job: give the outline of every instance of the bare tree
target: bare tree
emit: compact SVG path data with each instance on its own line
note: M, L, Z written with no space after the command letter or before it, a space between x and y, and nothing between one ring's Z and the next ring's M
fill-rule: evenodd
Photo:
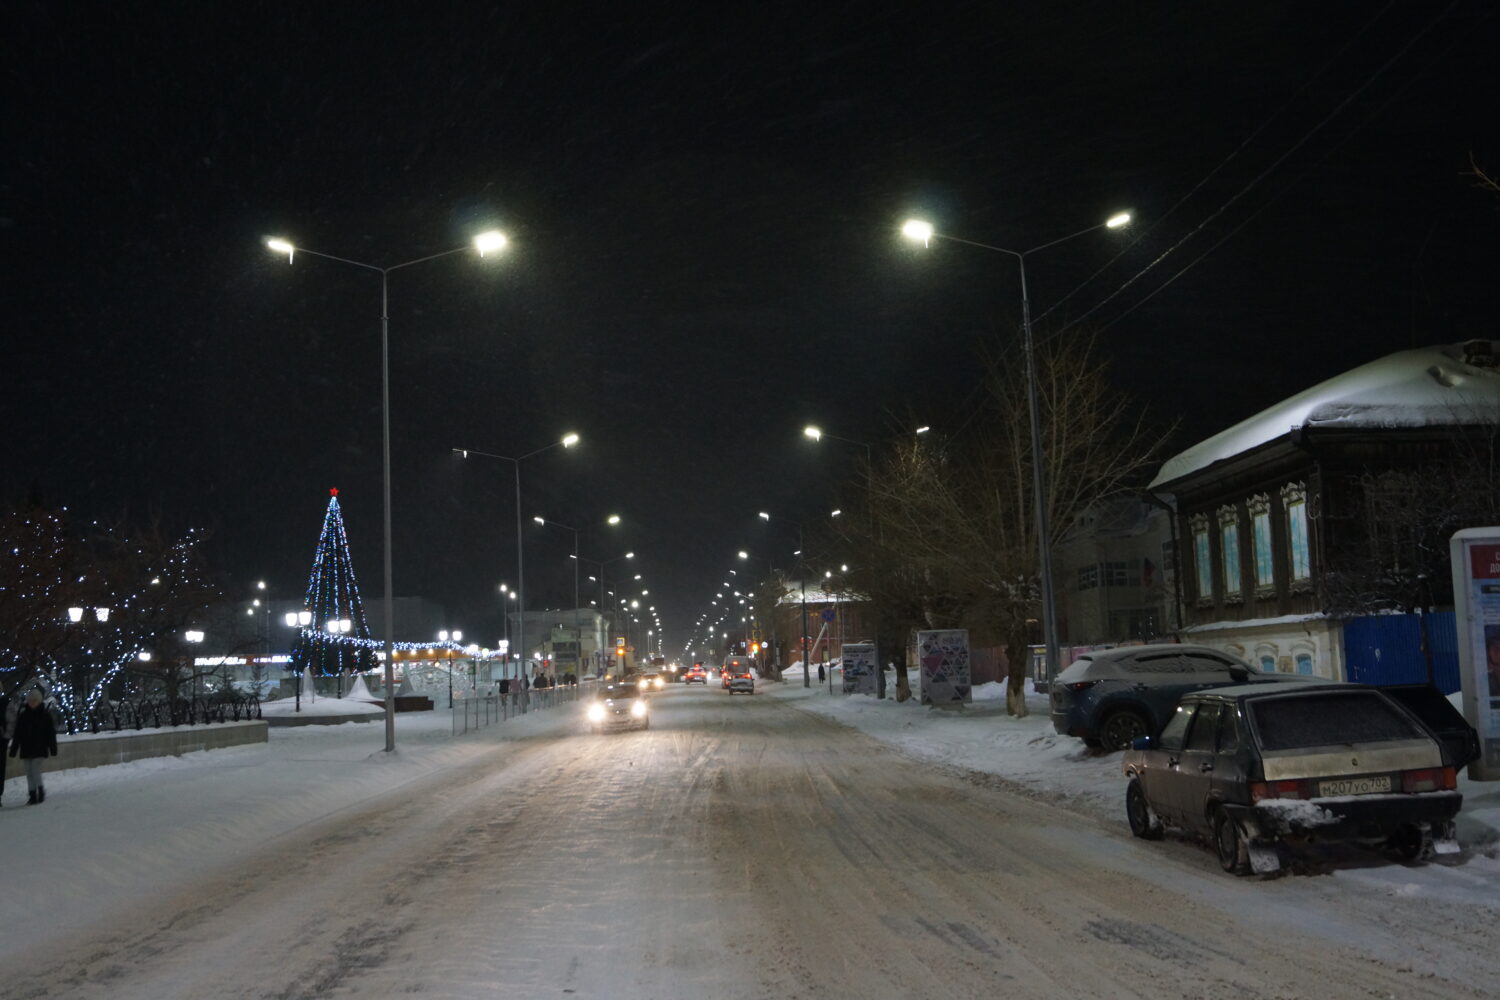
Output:
M908 436L870 470L865 516L841 519L841 542L855 568L849 583L869 596L878 621L889 622L893 629L967 627L1002 636L1010 664L1007 705L1010 714L1025 715L1024 684L1029 646L1036 638L1040 592L1032 482L1033 467L1024 369L1013 351L991 358L985 407L963 435L943 444ZM1143 415L1130 416L1128 402L1111 382L1091 336L1076 334L1050 338L1037 352L1049 517L1053 526L1073 525L1084 508L1138 488L1164 435L1152 435Z

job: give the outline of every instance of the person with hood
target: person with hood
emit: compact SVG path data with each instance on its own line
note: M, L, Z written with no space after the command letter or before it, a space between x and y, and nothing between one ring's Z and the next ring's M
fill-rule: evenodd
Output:
M10 740L9 756L19 756L24 763L28 789L28 804L37 804L45 800L45 790L41 780L41 766L44 758L57 755L56 728L51 714L42 703L40 692L34 689L27 693L25 703L17 714Z
M7 747L11 736L14 715L11 711L11 699L8 693L0 690L0 748ZM0 797L2 797L7 775L8 757L0 751Z

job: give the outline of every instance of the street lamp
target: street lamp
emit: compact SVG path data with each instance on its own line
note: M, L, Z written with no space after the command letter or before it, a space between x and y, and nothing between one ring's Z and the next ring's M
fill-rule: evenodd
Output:
M447 645L445 651L447 664L449 708L452 709L453 696L452 673L453 645ZM461 641L463 633L457 630L451 632L447 630L440 630L437 634L438 640L446 644L451 642L456 643Z
M475 456L510 462L514 468L516 506L515 511L518 581L518 629L516 646L524 658L524 624L525 620L523 516L521 509L521 464L526 460L558 447L571 448L581 440L577 433L567 433L558 441L517 457L513 457L469 449L452 448L452 452L464 458ZM522 712L529 708L529 685L522 684Z
M539 515L532 518L538 525L559 527L572 532L574 541L573 552L571 556L573 563L575 591L574 610L575 640L576 646L574 658L575 670L581 674L582 670L581 653L582 655L581 626L579 615L580 606L579 569L579 542L581 530L575 527L550 520ZM613 526L622 522L619 514L611 514L605 520L605 524ZM596 649L600 646L596 635Z
M938 233L930 223L916 219L908 220L900 231L906 237L929 247L933 239L941 239L1011 256L1017 261L1021 286L1024 354L1033 467L1033 501L1035 508L1047 678L1050 684L1057 674L1060 656L1060 643L1057 626L1051 550L1049 516L1046 508L1045 457L1040 425L1040 415L1033 335L1025 263L1029 255L1105 228L1121 229L1131 221L1130 213L1122 212L1110 217L1104 222L1023 251L1018 251Z
M801 600L801 655L804 672L804 688L810 688L810 679L809 656L805 577L805 566L803 554L803 525L801 521L781 516L775 516L763 511L757 515L763 520L769 522L776 520L795 525L798 533L798 549L795 554L798 558L798 571Z
M278 237L266 238L265 245L273 252L285 254L290 266L298 249L306 254L380 274L381 281L381 383L383 527L384 615L385 750L390 753L395 747L394 646L393 630L394 618L390 404L388 279L391 272L474 249L483 257L504 247L508 241L502 232L492 230L475 235L471 244L384 267L297 247L289 240Z

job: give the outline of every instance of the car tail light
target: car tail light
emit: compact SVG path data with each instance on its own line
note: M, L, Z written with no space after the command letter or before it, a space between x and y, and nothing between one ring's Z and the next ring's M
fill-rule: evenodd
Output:
M1068 683L1063 686L1068 690L1075 692L1086 690L1094 686L1099 681L1083 681Z
M1313 782L1306 780L1289 779L1269 782L1252 782L1250 788L1253 803L1265 799L1305 799L1314 797L1315 793Z
M1406 793L1417 793L1441 790L1452 790L1456 788L1456 770L1450 767L1405 771L1401 777L1401 790Z

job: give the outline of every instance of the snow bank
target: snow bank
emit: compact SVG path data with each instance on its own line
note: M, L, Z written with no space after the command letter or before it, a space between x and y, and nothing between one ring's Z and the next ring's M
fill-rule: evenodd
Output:
M1006 715L1004 683L986 683L973 688L974 704L960 708L939 708L920 705L914 683L912 700L899 704L894 700L895 674L887 671L887 689L891 696L883 701L870 696L828 695L826 689L785 686L766 689L774 696L789 699L796 707L826 716L860 730L915 757L966 770L996 775L1053 798L1061 798L1102 819L1121 820L1123 787L1118 754L1099 758L1079 740L1057 734L1051 725L1047 696L1032 693L1027 696L1028 717L1018 719Z
M304 696L301 700L301 716L339 716L384 714L384 707L367 701L348 698L319 697L314 700ZM297 713L295 699L287 698L262 703L261 709L264 716L289 716Z

